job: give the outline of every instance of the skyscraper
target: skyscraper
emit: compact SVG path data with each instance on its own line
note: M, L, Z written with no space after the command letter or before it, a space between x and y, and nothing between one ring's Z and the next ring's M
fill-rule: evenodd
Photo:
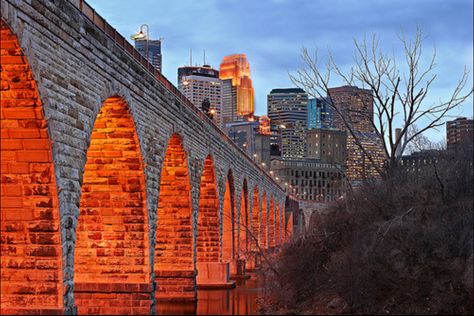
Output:
M212 115L213 119L217 126L221 127L221 116L222 94L222 82L219 78L219 71L214 69L208 65L201 66L186 66L178 68L178 89L197 107L201 109L203 105L207 105L209 101L209 111Z
M258 119L259 120L252 119L245 121L225 123L225 130L230 138L234 141L234 143L250 156L254 161L263 166L270 166L270 144L269 121L267 117L263 116Z
M326 99L320 98L313 98L308 100L308 129L326 129L332 127L332 113L330 105Z
M267 97L267 109L271 124L271 129L273 136L272 141L273 145L278 141L282 159L294 159L306 157L306 140L307 118L307 112L308 96L305 91L299 88L289 88L285 89L273 89Z
M232 79L226 79L222 81L222 95L221 118L221 126L224 128L225 124L234 122L238 121L237 116L236 107L237 109L237 87L232 85Z
M161 44L161 40L156 40L140 39L135 41L135 47L143 56L147 57L148 61L160 72L162 72L162 65ZM148 49L148 54L147 52Z
M235 54L233 55L225 56L220 66L220 79L224 81L229 80L231 81L226 83L226 93L230 93L232 95L226 95L224 99L222 110L223 123L226 123L234 121L243 120L244 118L253 116L254 112L254 91L250 77L250 68L247 60L245 54Z
M333 109L332 121L334 127L340 130L348 131L346 123L350 126L358 141L358 143L350 132L347 133L347 177L349 181L359 181L369 177L380 177L376 168L382 168L385 160L385 154L380 136L373 126L373 96L371 90L363 89L353 86L341 86L343 87L330 88L328 92L331 98L334 107L338 109L339 113Z

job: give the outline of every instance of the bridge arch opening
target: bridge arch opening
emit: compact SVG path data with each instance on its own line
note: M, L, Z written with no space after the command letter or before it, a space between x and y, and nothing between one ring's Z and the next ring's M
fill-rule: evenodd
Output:
M186 153L183 146L182 137L176 133L170 137L165 154L160 179L160 189L157 212L157 221L154 271L157 284L156 297L157 301L168 300L196 300L196 276L193 255L193 236L191 190L189 173Z
M151 291L149 257L148 226L144 170L135 126L127 103L122 97L113 96L105 100L96 118L91 135L84 172L81 192L80 211L76 232L77 236L74 264L75 270L75 303L78 307L78 314L88 314L92 313L111 314L117 312L116 307L123 313L132 314L150 311L151 300L147 299L143 303L135 301L132 308L126 301L133 301L133 294L142 292L149 295ZM123 291L124 284L130 287L131 291ZM107 293L113 293L113 295L103 295Z
M285 237L285 241L287 241L287 242L292 238L294 226L293 228L294 223L293 220L294 215L291 211L288 215L287 221L286 222Z
M241 257L246 257L249 250L248 245L250 225L248 207L249 209L248 202L248 186L247 181L248 180L244 179L242 188L241 199L240 211L239 224L239 252Z
M222 262L229 262L235 258L235 248L236 242L235 235L235 200L234 181L233 174L231 169L229 169L226 179L224 198L223 210L222 223Z
M262 211L261 212L261 224L260 222L261 228L260 230L261 234L261 246L262 250L264 250L268 248L268 220L267 205L267 201L266 192L264 191L262 196L261 207Z
M280 244L280 235L279 237L280 231L280 209L278 200L275 200L275 216L274 214L275 222L274 226L275 236L275 246L279 246Z
M251 229L251 251L254 252L258 252L260 244L261 237L260 232L260 207L259 194L258 187L256 186L254 187L253 198L252 216Z
M1 189L0 241L2 262L0 272L1 287L0 314L12 314L37 310L48 312L63 311L63 290L62 249L57 191L50 139L48 135L47 122L43 114L42 104L32 72L16 36L5 22L1 20L0 30L1 76L0 98L1 102L1 145L0 149L1 163L0 173Z
M268 223L269 237L268 244L269 248L273 248L276 246L275 239L275 205L273 197L270 198L268 217Z
M201 176L199 205L198 216L198 229L196 245L196 251L197 263L212 262L219 262L219 226L218 205L217 186L214 165L212 157L210 155L205 159L203 171Z

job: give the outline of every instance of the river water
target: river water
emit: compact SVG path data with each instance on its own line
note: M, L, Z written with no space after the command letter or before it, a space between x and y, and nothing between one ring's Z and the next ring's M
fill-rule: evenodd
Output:
M257 300L262 291L260 286L260 282L254 274L249 280L238 280L236 288L232 289L212 290L198 290L197 294L198 298L197 304L193 303L170 303L158 302L156 309L158 315L165 315L169 314L176 315L258 315L258 309Z

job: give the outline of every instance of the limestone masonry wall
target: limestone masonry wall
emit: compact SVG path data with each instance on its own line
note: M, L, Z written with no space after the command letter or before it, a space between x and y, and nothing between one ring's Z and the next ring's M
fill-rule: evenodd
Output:
M268 243L268 231L272 234L270 243L284 238L272 235L285 229L274 229L274 215L270 211L272 227L269 231L265 226L269 200L278 205L284 205L285 192L194 110L178 98L129 54L98 28L69 1L57 0L2 0L2 212L2 312L22 312L12 310L37 300L40 294L45 296L29 307L41 306L73 313L78 302L99 296L109 299L121 297L116 309L82 310L86 313L127 311L132 312L129 301L152 296L155 274L161 272L161 277L192 277L193 273L185 270L195 267L201 180L206 157L211 157L217 186L205 185L206 209L213 210L212 194L218 194L218 210L220 226L222 221L226 180L230 169L234 179L235 225L239 224L244 179L247 183L248 221L263 234L263 245ZM90 282L106 282L96 277L105 273L112 279L129 282L130 288L118 289L115 294L105 295L119 285L105 284L102 292ZM10 284L21 287L29 270L43 273L48 282L19 290ZM183 170L162 169L166 151L181 146L184 153L172 153L169 165L178 164L177 160L185 158ZM170 208L179 208L183 234L165 230L180 226L167 218L157 219L158 213L166 217ZM180 249L163 244L170 240L157 235L157 222L163 221L162 233L184 242ZM172 274L169 267L156 268L174 261L182 253L193 253L192 257L180 258L179 273ZM42 256L42 265L30 265L20 254L30 251L32 258ZM90 249L81 246L84 240L97 244L107 242L110 248ZM172 198L184 192L188 194L191 207L189 215L181 211L188 197ZM214 229L205 235L215 251L210 257L216 261ZM263 208L252 203L263 200L264 218L262 222L252 213ZM118 120L101 120L98 116L103 108ZM6 306L3 301L3 293L10 293L13 304ZM18 233L26 234L26 241L11 242L3 238L18 239ZM82 273L81 284L76 286L77 302L73 300L78 273ZM160 183L167 183L165 195L160 199ZM20 131L21 124L34 124L31 129ZM135 312L146 312L146 308L136 306ZM172 181L180 178L180 186L173 186ZM3 289L5 281L10 281L9 289ZM19 208L23 210L20 219L16 218ZM3 272L7 268L16 280ZM215 223L213 216L206 220ZM16 255L10 247L17 247ZM182 281L189 288L189 281ZM163 200L166 205L157 205Z

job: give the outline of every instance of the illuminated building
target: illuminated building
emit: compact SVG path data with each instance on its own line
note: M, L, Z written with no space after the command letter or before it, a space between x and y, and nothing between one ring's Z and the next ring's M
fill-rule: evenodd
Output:
M219 78L225 82L225 91L223 91L224 98L222 111L223 123L238 121L253 116L254 110L254 91L250 77L250 68L247 60L245 54L235 54L233 55L225 56L220 66L220 71Z
M262 115L264 116L260 116L259 121L259 133L261 134L270 135L271 133L270 124L270 120L268 116Z
M372 124L373 120L373 98L371 90L363 89L353 86L341 86L343 87L329 88L328 92L334 105L350 125L354 131L361 132L374 132L375 130ZM346 130L347 128L340 114L333 110L332 121L335 128L342 130Z
M142 39L138 40L135 40L135 47L144 57L148 56L148 61L160 72L162 72L162 63L161 44L161 40L153 40ZM146 51L148 48L148 54Z
M347 158L346 162L347 170L347 177L349 181L358 181L370 178L380 178L380 175L374 166L375 163L380 168L382 168L385 162L386 158L381 138L377 133L361 133L355 132L356 136L364 149L370 156L374 162L374 165L361 149L352 136L348 134L347 139Z
M346 163L347 169L347 177L349 181L359 181L368 178L379 178L380 176L375 167L367 156L356 142L354 138L348 130L344 120L348 123L362 146L371 158L378 168L382 168L386 159L382 141L379 135L373 125L373 96L371 90L363 89L353 86L342 86L328 89L329 94L335 108L337 108L340 114L333 109L332 122L334 127L340 130L347 131L347 159Z
M217 126L221 127L222 86L222 82L219 78L219 71L214 69L208 65L201 66L186 66L178 68L178 88L195 106L201 109L204 103L209 100L210 107L209 112L212 113L213 120Z
M307 112L308 96L305 91L299 88L289 88L285 89L273 89L267 97L267 105L268 115L271 121L272 141L272 146L280 149L282 159L300 159L306 157L306 140L307 118Z

